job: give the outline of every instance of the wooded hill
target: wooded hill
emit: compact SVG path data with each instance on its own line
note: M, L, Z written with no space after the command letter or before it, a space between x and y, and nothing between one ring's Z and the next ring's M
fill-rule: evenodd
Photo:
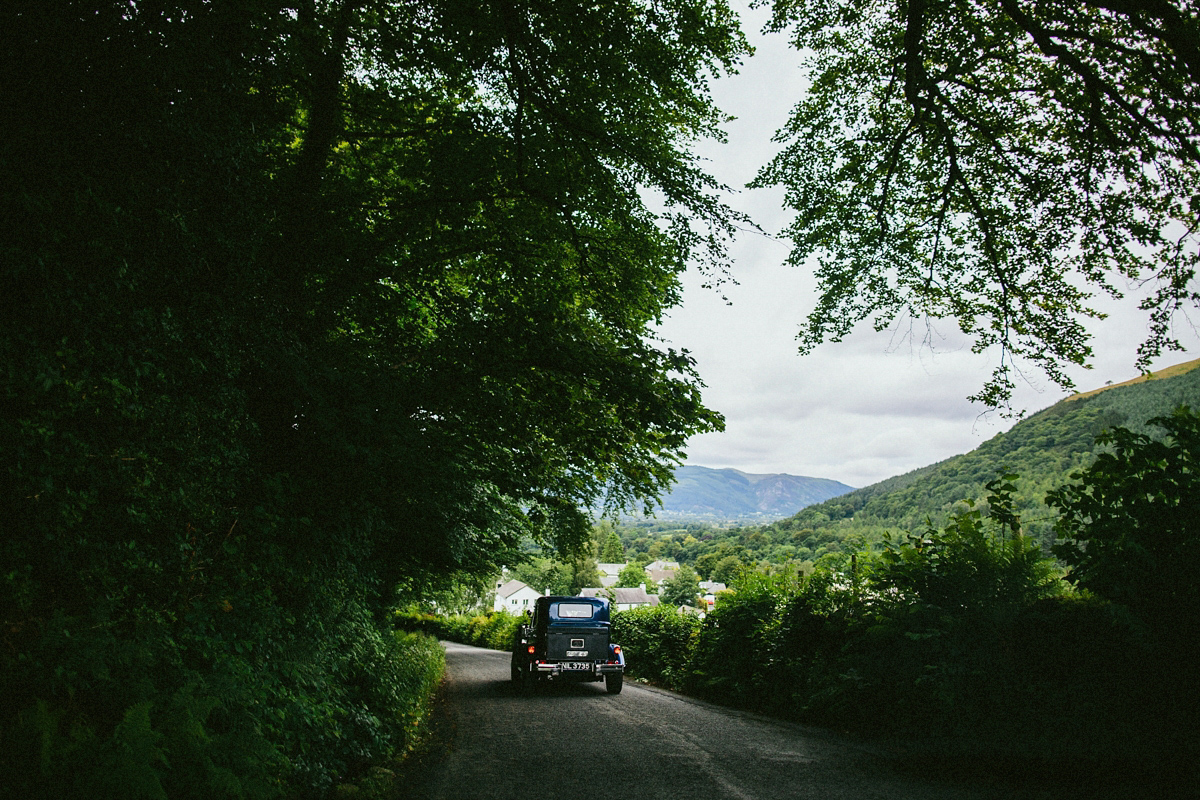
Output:
M1198 406L1200 395L1200 359L1133 381L1067 398L1027 418L968 453L903 474L804 509L792 517L767 526L762 532L773 540L786 533L802 557L816 558L848 539L860 535L869 541L887 531L910 531L924 528L928 519L937 527L955 510L963 508L966 500L982 501L984 484L1004 473L1017 473L1015 501L1027 533L1050 545L1054 512L1043 503L1047 491L1068 481L1071 473L1089 464L1099 450L1094 437L1105 429L1118 426L1155 436L1161 432L1145 423L1153 417L1168 414L1179 405Z

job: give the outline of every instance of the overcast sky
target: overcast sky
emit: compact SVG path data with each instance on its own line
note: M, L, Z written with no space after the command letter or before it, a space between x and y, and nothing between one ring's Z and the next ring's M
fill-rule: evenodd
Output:
M795 335L817 298L812 272L782 266L790 247L785 241L748 233L732 247L734 284L719 292L702 288L699 276L685 276L684 306L673 310L659 332L672 346L690 350L706 385L705 403L726 415L726 432L692 438L686 463L718 468L731 467L754 473L782 473L835 479L858 488L970 450L1014 423L964 398L980 389L994 367L994 358L970 353L970 343L950 320L939 324L935 349L921 343L923 322L916 343L909 340L907 329L878 335L867 327L841 343L823 345L807 357L797 355ZM729 144L700 147L719 181L741 188L778 149L771 139L804 89L798 56L780 35L758 35L767 13L742 11L743 24L757 51L736 75L713 84L717 105L739 119L727 126ZM1146 337L1146 314L1136 311L1136 300L1101 303L1110 318L1093 326L1094 369L1069 371L1080 392L1136 377L1136 347ZM730 200L770 234L777 234L789 221L780 190L742 191ZM1036 412L1067 395L1032 367L1014 397L1014 408ZM1184 319L1177 332L1189 352L1169 354L1152 366L1159 368L1195 358L1200 339Z

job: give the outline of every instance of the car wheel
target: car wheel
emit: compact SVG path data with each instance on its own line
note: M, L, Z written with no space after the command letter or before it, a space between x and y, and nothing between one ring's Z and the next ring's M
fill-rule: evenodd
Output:
M610 694L615 695L621 693L623 686L623 673L609 673L605 678L606 691Z

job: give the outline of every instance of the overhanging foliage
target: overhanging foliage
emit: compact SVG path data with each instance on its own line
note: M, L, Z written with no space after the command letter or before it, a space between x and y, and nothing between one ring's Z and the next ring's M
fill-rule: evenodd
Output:
M383 682L395 648L379 626L393 586L456 570L477 574L506 559L526 535L568 551L587 540L586 507L636 507L661 492L689 434L721 427L721 417L702 406L691 358L658 345L649 328L678 297L677 274L693 261L718 269L734 217L684 148L695 137L715 135L720 117L707 100L706 77L732 67L746 48L724 3L400 3L346 0L137 2L52 0L0 10L0 69L5 107L0 122L0 449L5 459L0 487L3 732L5 784L30 796L103 796L105 753L140 736L130 774L158 776L170 796L254 796L293 788L319 796L402 744L401 689ZM79 774L52 749L34 755L12 744L75 736L88 744L70 764L95 764L98 777ZM643 187L659 191L668 212L657 218L639 200Z
M1173 316L1200 299L1195 286L1200 202L1200 21L1192 4L1167 0L1146 3L1100 0L1078 3L1005 0L847 0L839 2L776 1L770 30L789 32L796 47L807 54L812 87L778 137L785 149L760 173L755 185L783 185L796 218L787 231L795 246L789 261L798 266L817 253L822 296L799 336L804 353L827 339L840 340L859 322L870 318L878 331L907 316L914 328L942 318L955 321L977 352L996 347L1001 359L976 399L991 405L1008 404L1019 360L1032 361L1063 387L1072 386L1063 365L1085 363L1092 353L1085 325L1097 291L1119 296L1126 282L1148 282L1149 336L1140 347L1138 365L1144 369L1165 349L1180 349L1170 330ZM932 325L914 336L936 345Z

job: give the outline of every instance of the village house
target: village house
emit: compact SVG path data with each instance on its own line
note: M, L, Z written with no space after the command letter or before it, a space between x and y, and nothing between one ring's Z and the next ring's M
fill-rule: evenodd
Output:
M532 610L533 602L542 595L537 590L516 579L497 583L495 600L493 606L493 611L506 611L511 614L518 615L528 610Z
M661 586L664 582L674 577L680 566L678 562L666 560L656 560L646 565L645 570L648 579L655 585Z
M705 581L700 581L698 585L705 607L705 611L710 611L714 608L717 593L725 591L728 591L726 584L721 582Z
M640 607L651 607L659 605L659 596L647 593L645 584L641 584L638 588L614 587L595 587L583 588L579 594L586 597L609 597L614 610L625 611Z
M617 581L619 574L628 564L622 563L599 563L597 567L601 580L601 586L606 587L614 586Z

